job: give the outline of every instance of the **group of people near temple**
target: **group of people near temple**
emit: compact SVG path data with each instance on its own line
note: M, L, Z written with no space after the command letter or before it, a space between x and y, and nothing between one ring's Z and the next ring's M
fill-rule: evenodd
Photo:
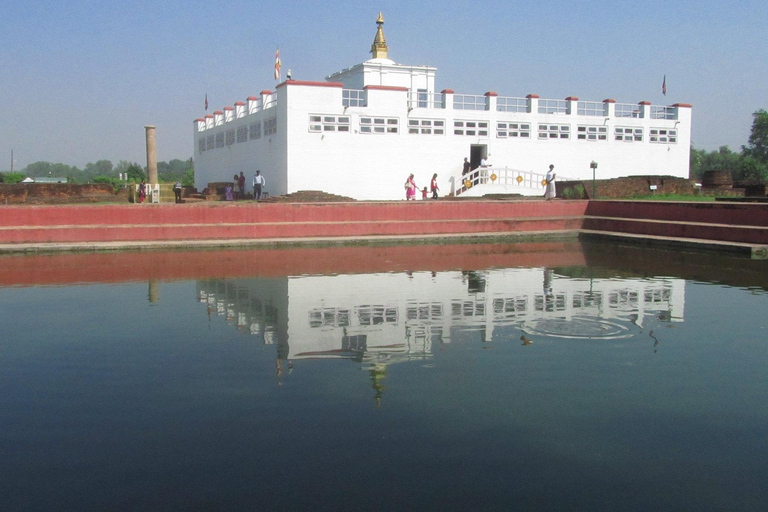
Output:
M406 195L406 200L415 200L416 198L418 187L415 182L413 173L411 173L404 184ZM425 186L421 191L422 199L427 199L431 190L431 199L438 199L439 187L437 183L437 172L432 177L429 189Z
M556 175L554 171L554 165L550 164L545 179L545 186L544 199L549 200L554 199L556 195L555 183ZM419 189L415 182L413 173L411 173L404 184L406 196L406 200L416 200L417 192ZM431 199L438 199L439 187L437 183L437 172L432 177L429 189L425 186L421 191L422 199L427 199L431 191ZM472 185L476 185L481 182L483 183L487 182L487 170L491 166L486 157L483 157L480 164L481 172L472 178ZM462 183L470 180L470 174L472 171L471 165L467 158L464 158L462 173ZM467 189L471 184L467 184Z
M233 175L233 183L231 187L226 187L225 192L225 200L240 200L246 198L246 178L241 170L238 177L238 174ZM252 179L253 193L253 199L257 201L261 199L264 192L264 188L266 184L265 179L260 170L257 170Z

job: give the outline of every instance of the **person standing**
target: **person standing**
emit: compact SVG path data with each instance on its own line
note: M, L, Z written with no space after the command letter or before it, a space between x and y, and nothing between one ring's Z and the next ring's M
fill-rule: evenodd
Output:
M237 174L233 174L233 199L236 200L238 199L240 191L239 184L239 179Z
M139 186L139 203L143 203L144 200L146 196L146 187L145 180L141 180L141 182Z
M476 185L478 182L487 183L488 177L488 169L491 165L485 155L481 160L480 166L481 170L480 171L479 180L474 181Z
M243 172L241 171L238 178L238 186L241 198L245 198L245 191L246 179Z
M437 182L437 173L434 173L432 178L430 187L431 189L432 195L432 199L438 199L438 194L439 188Z
M410 174L405 184L406 196L406 200L415 200L417 187L414 180L414 175Z
M259 201L262 196L263 188L265 185L265 178L261 175L260 170L257 170L253 178L254 196L254 200Z
M178 182L175 182L173 187L175 196L175 201L178 205L182 203L182 186L181 182L177 181Z
M471 169L471 165L467 158L465 156L463 165L462 176L464 177L470 173Z
M546 175L546 187L544 197L547 200L552 200L556 195L555 183L556 175L554 171L554 165L550 163L549 170Z

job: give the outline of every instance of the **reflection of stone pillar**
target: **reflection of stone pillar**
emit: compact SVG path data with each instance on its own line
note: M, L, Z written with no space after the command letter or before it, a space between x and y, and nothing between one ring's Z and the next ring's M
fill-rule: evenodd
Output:
M149 285L148 298L150 303L154 303L158 302L159 298L159 282L156 280L150 280Z
M147 168L148 179L147 182L152 185L156 185L158 183L157 164L157 156L155 132L155 126L145 125L146 135Z

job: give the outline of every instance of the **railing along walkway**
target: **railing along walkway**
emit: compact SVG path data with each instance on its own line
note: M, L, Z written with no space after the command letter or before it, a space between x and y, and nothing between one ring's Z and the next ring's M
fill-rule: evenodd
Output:
M454 193L456 197L468 192L474 187L485 185L483 193L507 193L511 194L518 193L522 195L536 195L543 194L546 186L546 174L503 167L490 166L488 167L479 167L471 171L466 175L454 176L456 187Z

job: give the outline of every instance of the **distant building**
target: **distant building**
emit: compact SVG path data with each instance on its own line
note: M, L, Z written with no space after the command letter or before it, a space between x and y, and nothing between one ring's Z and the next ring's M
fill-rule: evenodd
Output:
M521 97L504 97L491 90L479 95L459 94L450 89L435 90L436 67L401 65L390 59L383 31L383 18L379 15L371 59L329 75L325 81L289 80L278 84L275 91L264 90L258 95L195 120L193 132L196 188L202 189L210 182L228 181L242 170L250 178L258 168L266 178L266 190L273 196L304 190L321 190L360 199L404 199L404 181L411 172L420 188L428 185L433 173L437 173L441 194L451 192L475 195L498 192L517 192L527 195L543 195L541 180L552 163L559 178L592 179L591 162L598 162L597 177L601 179L635 175L667 175L688 178L692 105L680 103L667 106L653 105L649 102L619 103L612 99L585 101L570 95L564 99L543 99L534 93ZM466 156L475 170L485 157L490 167L477 170L472 188L463 189L462 164Z
M66 177L26 177L21 183L68 183L68 178Z

